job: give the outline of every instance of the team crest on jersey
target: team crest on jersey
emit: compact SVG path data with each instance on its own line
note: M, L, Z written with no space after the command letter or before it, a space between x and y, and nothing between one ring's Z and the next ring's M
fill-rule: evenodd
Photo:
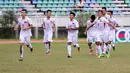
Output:
M27 21L24 21L24 23L27 23Z
M52 23L53 23L53 21L49 21Z
M73 21L72 24L75 24Z

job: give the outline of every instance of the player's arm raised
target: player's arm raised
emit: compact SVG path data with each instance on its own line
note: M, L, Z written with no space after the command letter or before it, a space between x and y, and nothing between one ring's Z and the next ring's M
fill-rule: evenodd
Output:
M113 25L112 25L111 21L110 23L107 19L104 19L105 23L106 23L114 29L116 30L116 27Z
M113 24L112 26L112 23L108 22L110 23L107 23L108 25L112 27L112 28L116 30L116 28Z
M94 24L91 24L88 28L87 26L84 33L86 36L87 31L92 27L93 27Z

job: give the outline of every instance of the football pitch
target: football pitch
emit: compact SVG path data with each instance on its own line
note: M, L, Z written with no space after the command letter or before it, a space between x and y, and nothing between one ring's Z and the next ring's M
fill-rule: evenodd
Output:
M42 43L33 43L34 51L31 53L29 49L25 46L24 55L24 61L18 61L19 57L19 44L0 44L0 73L130 73L130 44L128 43L121 43L116 45L116 51L112 51L111 54L111 56L108 60L106 57L102 57L99 59L97 59L95 55L91 56L89 54L89 50L87 44L88 43L83 42L81 43L79 43L81 47L81 52L78 52L77 49L73 48L72 51L72 58L68 59L67 56L67 48L66 50L67 44L65 43L52 43L51 50L52 53L51 56L45 56L45 51L44 44Z

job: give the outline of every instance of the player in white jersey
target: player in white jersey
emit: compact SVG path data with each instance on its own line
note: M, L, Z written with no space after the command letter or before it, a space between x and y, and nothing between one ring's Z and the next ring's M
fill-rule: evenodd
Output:
M112 45L114 52L115 50L115 44L112 42L115 42L115 34L116 30L111 27L110 26L109 39L109 44L111 44L111 47ZM108 11L108 15L110 15L110 17L109 21L116 27L120 24L116 21L116 19L112 17L113 13L113 11Z
M96 19L95 15L91 15L91 18L92 19L88 20L86 29L85 30L84 34L86 35L87 32L88 45L90 50L90 55L91 55L93 51L92 44L95 40L96 30L95 23L95 19Z
M47 10L47 18L44 18L42 25L44 32L44 38L43 42L45 43L46 53L47 56L51 55L50 48L52 40L53 34L53 28L55 28L55 22L53 18L51 18L51 13L52 11L51 10Z
M77 20L73 18L75 18L75 13L71 12L70 15L69 19L70 17L70 19L67 24L66 27L66 28L68 31L68 47L67 45L68 51L68 58L71 58L71 50L72 52L71 48L71 44L74 44L72 45L78 49L78 52L80 52L80 47L78 43L77 44L78 40L78 36L79 24Z
M18 18L18 23L15 27L14 30L17 30L20 26L21 29L19 38L20 40L20 57L19 61L23 61L24 48L24 44L26 44L27 47L30 48L31 53L33 50L32 46L30 42L30 38L32 35L31 30L32 26L32 22L31 19L26 16L27 12L26 8L25 10L24 8L22 11L22 17Z
M106 44L108 41L108 36L107 32L108 34L107 27L111 26L112 28L116 29L107 19L103 17L103 13L100 9L98 12L98 18L96 20L96 24L95 24L97 28L97 32L95 33L97 33L96 38L96 45L98 49L99 53L98 59L99 58L102 56L103 56L103 52L101 47L103 42Z
M107 13L107 8L106 7L102 7L103 15L103 17L109 21L110 17ZM103 42L105 44L102 45L103 53L104 54L109 55L105 53L107 53L107 51L108 47L107 49L108 45L106 46L107 45ZM106 31L107 36L110 30L110 27L105 27L107 32ZM105 25L107 25L106 23Z

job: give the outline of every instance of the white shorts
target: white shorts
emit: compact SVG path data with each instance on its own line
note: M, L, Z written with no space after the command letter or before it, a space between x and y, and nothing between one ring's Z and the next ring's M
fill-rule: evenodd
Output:
M74 45L78 42L78 34L74 34L76 35L68 35L68 41L66 42L72 42L73 46Z
M101 35L101 39L103 43L105 43L109 42L109 36L106 32L106 34Z
M92 42L96 41L95 33L87 33L87 36L88 42Z
M98 32L96 36L94 37L96 37L96 41L101 42L107 43L109 40L108 32L102 32L104 33Z
M95 34L95 41L98 42L102 42L101 34L99 33L98 32L96 36Z
M44 35L44 39L43 42L52 42L52 40L53 34L51 33L46 34Z
M91 42L89 43L96 41L96 37L94 36L88 36L88 42Z
M21 43L25 43L27 45L31 44L30 43L30 36L21 36L21 34L19 38L20 42Z
M114 43L115 39L115 30L110 30L109 33L109 41L113 41Z

